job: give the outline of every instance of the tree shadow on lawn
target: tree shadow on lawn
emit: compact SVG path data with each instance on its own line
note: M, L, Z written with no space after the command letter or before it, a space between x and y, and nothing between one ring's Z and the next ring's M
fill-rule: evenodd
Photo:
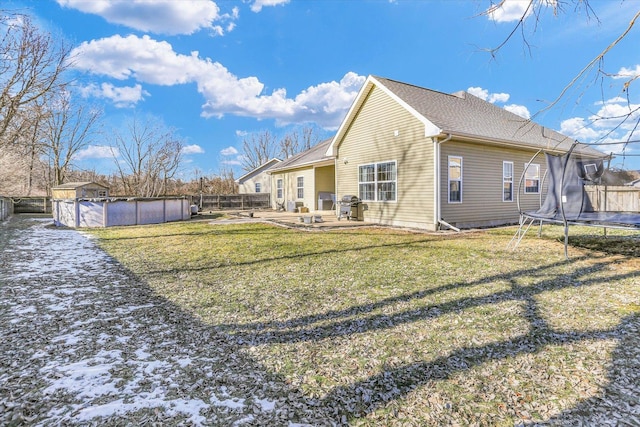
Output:
M471 308L511 301L520 301L524 307L522 316L528 325L528 333L509 339L484 345L464 347L428 362L413 363L391 368L345 386L335 386L323 399L323 404L337 410L337 414L354 421L383 407L393 400L401 399L419 387L438 381L446 380L480 365L494 361L500 361L527 354L534 355L552 346L567 346L594 341L615 340L619 342L609 365L609 381L597 396L588 399L554 417L550 423L607 420L619 413L631 417L640 415L640 403L637 398L638 386L633 384L640 376L639 313L634 311L614 327L594 330L556 330L548 324L536 298L542 293L570 288L585 289L606 280L613 283L620 280L632 280L640 277L640 272L636 271L603 277L587 277L599 272L605 272L611 264L607 260L579 268L567 275L556 275L526 286L520 285L517 279L540 276L546 271L562 265L576 263L580 259L573 259L477 280L447 285L382 300L376 303L353 307L312 316L304 316L288 321L231 325L218 325L213 328L232 334L241 345L292 344L355 335L370 331L385 329L425 319L434 319ZM511 289L478 297L464 297L447 303L430 305L393 314L381 314L363 315L377 309L400 302L422 299L453 288L487 284L495 280L507 280ZM620 406L612 408L610 402L618 402ZM322 320L325 325L314 325ZM620 392L626 388L628 393Z

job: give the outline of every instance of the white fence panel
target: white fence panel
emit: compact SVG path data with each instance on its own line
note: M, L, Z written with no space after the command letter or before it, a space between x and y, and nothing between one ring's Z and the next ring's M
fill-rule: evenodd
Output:
M151 224L160 223L164 222L164 200L158 200L146 201L138 200L138 224Z
M190 217L190 206L188 200L184 199L180 199L176 200L166 200L165 213L165 220L166 222L183 220Z
M5 220L11 215L13 210L12 207L12 201L10 198L4 197L0 197L0 221L4 221Z
M80 201L78 207L78 215L79 213L77 224L80 227L104 227L104 202Z
M53 215L56 225L65 225L71 227L100 227L134 225L153 224L190 219L191 215L189 201L185 199L129 199L125 200L105 199L94 199L90 200L53 200Z
M74 201L64 200L55 200L52 205L52 211L54 222L58 226L62 225L70 227L76 227L76 218L75 205Z
M107 215L106 226L116 226L135 225L137 222L137 202L133 201L121 201L119 200L107 203Z

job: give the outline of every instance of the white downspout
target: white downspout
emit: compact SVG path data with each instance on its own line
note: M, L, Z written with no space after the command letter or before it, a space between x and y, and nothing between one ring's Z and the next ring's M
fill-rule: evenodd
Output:
M434 161L435 165L434 170L434 180L435 186L434 199L434 216L436 228L437 230L441 222L441 160L440 145L452 139L452 134L448 133L446 138L441 141L438 141L437 136L434 140Z

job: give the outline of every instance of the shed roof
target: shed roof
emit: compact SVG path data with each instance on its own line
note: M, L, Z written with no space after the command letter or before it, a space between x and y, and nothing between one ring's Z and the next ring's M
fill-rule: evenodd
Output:
M281 162L275 166L269 169L269 172L279 171L289 169L293 169L301 167L308 166L334 159L336 157L332 155L327 155L327 149L332 141L332 137L317 144L309 149L295 155Z
M334 150L334 144L340 140L359 109L374 86L379 87L425 124L425 136L451 135L461 138L518 146L559 151L567 151L576 140L517 115L464 91L449 94L381 77L369 76L342 124L330 148ZM602 154L593 148L582 147L581 151L593 154Z
M83 187L88 186L97 186L102 187L108 190L108 186L93 182L69 182L67 183L61 184L57 186L52 187L52 189L74 189Z

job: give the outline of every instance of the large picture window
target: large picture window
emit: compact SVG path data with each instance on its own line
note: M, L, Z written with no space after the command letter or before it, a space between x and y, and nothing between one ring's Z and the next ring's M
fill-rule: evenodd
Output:
M282 199L283 197L283 179L277 179L276 184L276 198L278 199Z
M513 201L513 162L507 161L503 161L503 201L508 202Z
M448 156L448 199L449 203L462 203L462 157L454 156Z
M395 161L387 161L378 163L363 165L359 166L358 180L359 184L359 196L362 201L396 201L397 195L397 165Z
M300 176L302 177L297 177L297 198L299 199L303 199L304 197L304 177Z
M525 164L525 193L540 193L540 164Z

